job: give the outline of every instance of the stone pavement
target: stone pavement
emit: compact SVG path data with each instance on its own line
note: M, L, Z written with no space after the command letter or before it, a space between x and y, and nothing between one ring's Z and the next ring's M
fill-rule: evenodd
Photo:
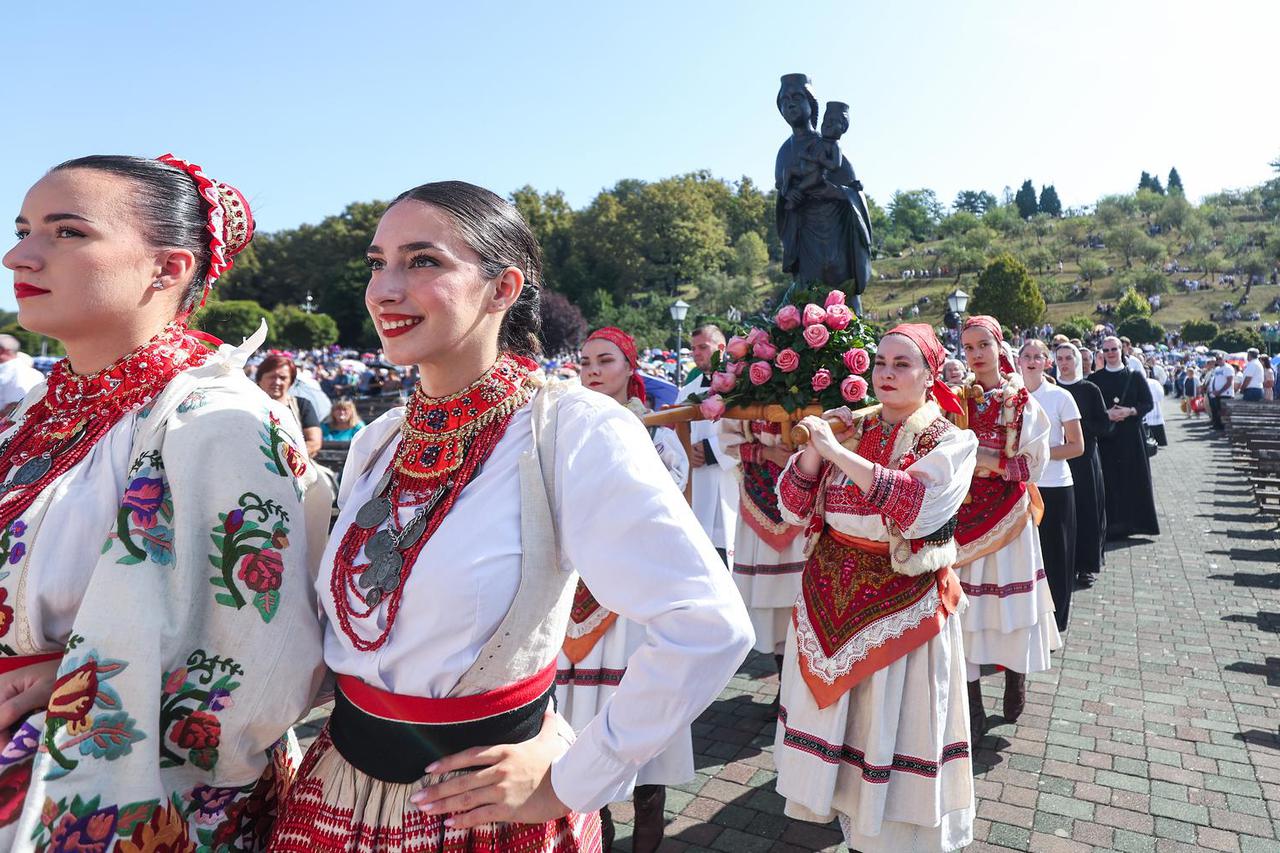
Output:
M983 678L990 729L975 759L977 814L973 851L1241 851L1280 851L1280 576L1280 535L1255 513L1247 487L1230 467L1227 442L1209 435L1206 420L1186 422L1171 401L1165 405L1170 444L1152 460L1163 535L1111 545L1106 568L1093 588L1074 592L1071 626L1052 672L1030 677L1027 710L1016 725L999 718L1001 677ZM773 786L773 726L767 714L777 686L771 659L753 654L719 699L694 725L697 779L668 793L668 850L767 851L844 850L837 829L787 820ZM620 823L617 849L629 850L629 828ZM630 820L629 805L612 809L618 820Z
M1280 533L1255 514L1247 487L1230 467L1227 442L1210 436L1206 419L1186 423L1172 402L1164 404L1171 444L1152 461L1163 535L1111 545L1106 568L1093 588L1074 593L1071 627L1051 673L1030 676L1027 709L1016 725L998 717L1002 678L983 678L990 729L975 759L977 815L972 853L1013 850L1043 853L1105 851L1280 851L1280 571ZM663 851L845 851L837 828L787 820L774 787L770 707L778 685L772 659L753 654L718 699L694 725L697 778L668 793L668 838ZM630 850L630 804L613 806L618 832L616 850Z

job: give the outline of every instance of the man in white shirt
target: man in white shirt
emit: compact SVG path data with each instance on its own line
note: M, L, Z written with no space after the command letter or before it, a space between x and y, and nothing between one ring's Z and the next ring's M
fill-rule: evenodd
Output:
M20 351L20 343L14 336L0 333L0 412L21 401L31 389L44 380L44 375L31 366L30 359Z
M1127 336L1119 338L1123 348L1124 359L1127 368L1140 374L1145 375L1144 365L1141 359L1135 354L1131 340Z
M691 424L691 442L690 463L692 470L692 509L727 566L732 564L733 540L736 529L739 497L737 481L733 471L733 460L721 452L716 424L709 421L696 421ZM701 374L680 389L677 400L683 403L690 394L709 395L710 391L712 356L718 352L723 357L726 341L722 331L712 323L694 329L691 339L693 359Z
M1247 360L1242 373L1241 396L1246 401L1259 401L1263 399L1263 387L1264 369L1259 357L1259 351L1255 348L1250 348L1247 352Z
M1210 373L1206 393L1212 419L1211 428L1220 432L1226 428L1221 419L1221 412L1222 400L1234 398L1235 373L1234 368L1225 362L1224 354L1219 352L1214 355L1214 367Z

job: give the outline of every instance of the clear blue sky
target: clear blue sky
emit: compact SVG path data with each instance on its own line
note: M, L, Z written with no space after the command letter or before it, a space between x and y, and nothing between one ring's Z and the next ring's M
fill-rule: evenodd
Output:
M1133 190L1142 169L1164 177L1176 165L1191 196L1261 182L1280 151L1280 117L1274 104L1280 4L1265 2L925 2L582 2L506 3L352 2L73 3L24 3L6 11L6 142L0 164L0 205L16 214L27 187L54 163L88 153L179 154L245 191L263 230L317 221L354 200L385 198L426 180L461 177L505 194L527 182L542 190L561 189L576 208L621 178L652 179L703 168L731 180L745 174L768 186L775 152L788 131L773 105L780 74L808 72L819 99L850 102L854 125L842 144L869 193L884 204L896 189L932 188L949 204L958 190L1054 183L1065 205L1089 204L1103 194ZM0 286L0 307L14 307L11 289Z

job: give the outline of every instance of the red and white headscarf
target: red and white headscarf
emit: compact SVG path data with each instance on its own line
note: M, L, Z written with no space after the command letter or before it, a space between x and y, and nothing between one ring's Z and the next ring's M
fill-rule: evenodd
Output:
M587 337L587 341L602 339L610 342L619 348L631 369L631 375L628 381L627 392L629 398L636 398L642 403L646 403L645 385L638 369L638 350L633 337L620 329L615 327L604 327L593 332Z
M930 389L935 399L943 410L959 414L964 410L954 393L940 377L941 370L946 358L946 353L931 325L920 323L900 324L891 329L885 336L900 335L911 341L921 352L925 365L933 379Z
M232 267L233 257L246 247L252 239L255 225L248 201L239 190L227 184L215 181L208 177L200 166L165 153L156 160L186 172L195 182L199 193L208 206L207 227L209 234L210 262L207 282L200 306L204 306L209 291L215 280Z
M971 328L981 328L989 332L996 342L999 352L998 363L1001 374L1007 375L1016 372L1015 368L1003 346L1004 340L1002 329L998 320L990 315L975 315L966 319L962 328L962 333Z

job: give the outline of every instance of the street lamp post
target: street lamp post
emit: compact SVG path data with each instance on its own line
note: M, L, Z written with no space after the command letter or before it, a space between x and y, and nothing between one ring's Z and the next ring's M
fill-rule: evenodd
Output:
M675 383L678 390L683 385L682 378L681 346L683 331L683 322L687 315L690 306L682 300L677 300L670 308L670 315L677 325L676 360L676 379Z
M959 333L963 318L970 296L958 288L946 297L949 314L945 319L945 324L955 333L958 345Z
M306 294L304 306L302 306L304 311L309 314L313 313L314 309L312 292L309 289Z

